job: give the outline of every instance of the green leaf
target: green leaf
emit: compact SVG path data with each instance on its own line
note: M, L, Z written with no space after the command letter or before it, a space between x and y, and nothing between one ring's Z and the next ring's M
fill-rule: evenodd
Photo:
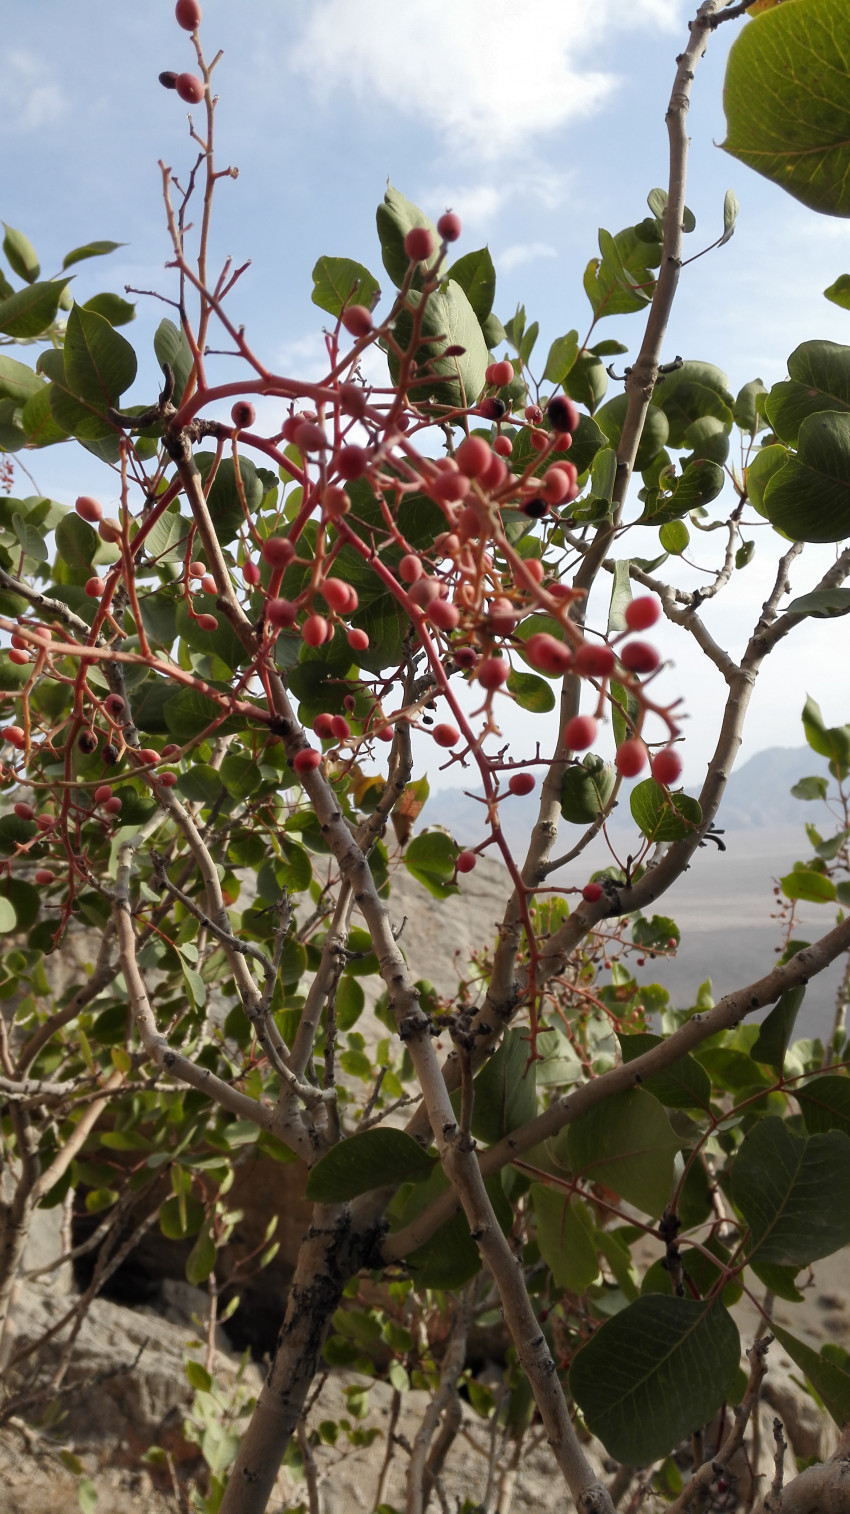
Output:
M32 285L39 276L40 266L37 255L32 245L23 233L12 228L3 222L5 234L3 242L3 251L12 270L28 284Z
M766 511L764 501L764 493L773 476L783 467L788 459L788 450L782 444L772 444L760 449L755 455L745 474L747 489L750 501L758 512L766 518Z
M682 1143L673 1130L665 1110L658 1101L642 1089L635 1088L612 1096L602 1104L579 1118L548 1145L554 1159L571 1170L574 1176L609 1187L640 1210L652 1216L658 1216L669 1202L673 1184L674 1158Z
M826 728L818 705L809 695L803 710L802 719L805 734L809 747L820 755L830 759L830 770L834 776L844 778L850 768L850 726Z
M749 1052L753 1060L771 1066L781 1074L786 1053L801 1005L805 996L805 987L797 987L782 994L774 1007L762 1023L756 1040Z
M694 463L689 463L682 474L674 479L667 493L660 493L656 490L649 491L644 511L639 523L660 526L681 518L694 510L702 508L716 498L723 490L726 478L723 468L712 461L701 461Z
M0 397L12 400L17 405L25 405L30 398L46 388L42 380L28 366L0 353Z
M783 1267L776 1264L761 1263L757 1257L750 1265L755 1276L773 1293L789 1302L799 1303L804 1301L804 1296L797 1287L795 1280L799 1269L795 1267Z
M761 1262L803 1266L835 1252L850 1241L850 1137L836 1130L798 1139L783 1121L773 1116L762 1119L747 1135L732 1166L731 1184L734 1201L750 1228L754 1250Z
M213 1380L208 1371L199 1363L190 1359L185 1362L184 1368L187 1379L191 1386L199 1391L210 1392Z
M850 347L825 340L810 340L799 345L788 358L789 379L774 384L765 402L766 414L778 438L788 445L797 446L801 423L810 416L826 411L850 412Z
M676 520L668 523L660 528L659 535L659 543L665 551L672 555L681 555L686 549L690 541L690 533L682 520Z
M842 273L824 292L824 296L830 301L843 309L850 310L850 275Z
M648 407L637 451L635 467L642 473L657 455L667 444L669 433L669 424L666 414L656 401ZM615 450L619 447L628 406L628 398L624 393L610 400L596 412L596 420Z
M630 807L632 815L642 833L652 842L665 842L676 841L692 834L702 821L702 811L697 801L684 793L672 794L650 777L635 786L630 797Z
M537 1225L537 1238L540 1251L557 1287L581 1295L599 1275L599 1262L587 1225L579 1218L578 1209L582 1203L555 1187L534 1182L529 1189Z
M225 544L233 540L246 520L236 476L236 466L232 457L226 457L221 460L208 495L209 510L220 541ZM239 460L239 475L248 511L252 518L258 512L265 492L263 481L254 464L249 458L241 456ZM212 453L198 453L195 460L200 472L205 480L214 460Z
M554 708L555 696L550 684L536 674L512 670L507 681L507 689L514 697L519 706L534 713L544 713Z
M728 57L724 90L727 135L722 148L811 208L829 215L850 216L850 16L845 6L832 0L798 0L793 4L772 8L750 21L734 41Z
M780 1344L799 1368L803 1371L822 1401L825 1408L840 1429L850 1421L850 1364L845 1356L841 1365L826 1354L835 1349L827 1345L818 1352L772 1321L771 1330Z
M166 318L161 321L155 333L153 340L155 354L161 367L167 363L173 371L175 382L174 401L179 404L193 369L193 357L186 335L173 322Z
M51 327L55 320L61 296L68 282L56 280L36 283L7 297L0 302L0 331L19 340L26 340L40 335Z
M193 1196L189 1195L175 1195L165 1200L160 1209L160 1229L165 1237L172 1240L182 1240L196 1234L205 1220L205 1212L203 1204Z
M436 1161L414 1139L402 1131L390 1128L376 1128L352 1136L341 1141L321 1158L310 1171L306 1191L308 1199L325 1203L344 1202L372 1189L389 1184L395 1185L408 1180L418 1181L431 1173Z
M103 240L91 242L78 247L67 254L63 260L63 270L81 261L108 254L127 244Z
M105 292L96 295L84 302L83 309L92 311L106 319L112 327L129 323L136 318L136 306L130 302L113 293Z
M662 1072L643 1077L642 1088L667 1107L679 1109L709 1109L711 1097L711 1084L707 1073L693 1057L687 1054ZM624 1065L662 1042L664 1038L650 1033L617 1034Z
M457 891L457 885L452 882L459 849L448 833L437 830L426 830L412 839L405 852L404 863L409 873L421 883L435 898L444 899Z
M459 1288L481 1269L481 1259L477 1245L472 1239L465 1214L460 1210L434 1233L428 1242L406 1256L406 1264L415 1274L417 1286L453 1290ZM428 1182L418 1184L401 1222L405 1225L448 1188L447 1180L440 1167L436 1167ZM507 1199L499 1175L486 1179L485 1186L501 1228L506 1235L513 1226L513 1210Z
M738 1368L741 1345L737 1327L721 1303L651 1294L639 1297L602 1325L574 1357L569 1376L570 1389L591 1432L600 1438L611 1456L627 1465L644 1466L667 1454L712 1418L732 1387Z
M97 1508L99 1497L96 1485L90 1477L84 1475L79 1481L77 1488L77 1499L82 1514L94 1514Z
M365 997L363 989L357 979L348 972L341 977L336 997L336 1016L338 1028L342 1032L350 1030L358 1021L365 1006Z
M92 558L99 544L99 538L92 526L70 511L62 520L56 530L57 568L61 565L63 572L62 582L82 584L92 575Z
M471 1130L476 1139L489 1144L493 1144L534 1117L537 1105L536 1094L535 1063L529 1062L530 1044L525 1032L517 1028L507 1030L497 1050L477 1075L474 1084L474 1100Z
M694 422L705 417L712 417L721 421L727 431L732 427L734 399L729 391L727 375L715 365L702 360L686 360L679 368L665 375L653 392L652 403L663 410L669 424L669 445L677 449L687 446L687 431Z
M448 270L447 277L462 288L479 322L483 324L491 314L496 288L496 273L488 247L476 251L469 252L455 262Z
M793 871L779 880L787 898L816 903L832 902L837 898L836 886L830 878L823 873L814 870L801 868Z
M339 317L346 305L362 305L371 311L378 302L381 292L379 284L372 274L360 263L350 259L321 256L314 266L312 300L317 306L335 317Z
M739 203L734 191L730 189L725 192L723 215L723 232L718 245L723 246L730 240L734 232L739 210Z
M596 318L642 310L652 297L655 284L655 271L661 262L661 242L645 242L631 226L611 237L608 233L600 232L600 250L604 252L602 260L592 259L586 268L583 281L585 290Z
M378 207L376 217L378 234L381 245L383 263L394 284L400 288L409 269L409 258L404 249L404 240L408 231L414 227L424 227L430 230L434 239L434 253L427 263L420 264L414 275L414 288L421 288L424 270L431 268L439 258L440 248L440 237L433 222L416 206L390 184L388 184L383 203Z
M605 396L608 386L608 377L604 363L593 352L583 349L578 356L562 380L563 391L577 402L584 405L593 414Z
M106 318L75 304L68 319L64 347L64 369L67 385L73 395L101 410L116 404L121 394L127 390L135 379L137 368L135 352L129 343L114 330Z
M49 560L49 553L42 533L23 519L21 515L15 514L12 521L14 531L26 555L38 562L44 562Z
M168 731L179 744L190 742L221 716L221 706L214 700L196 689L186 688L170 695L163 705L163 712ZM235 729L245 722L230 716L217 730L217 736Z
M579 339L577 330L572 330L565 335L554 340L550 347L543 375L543 381L551 383L557 387L561 386L577 360Z
M206 1282L214 1269L217 1255L215 1243L209 1234L204 1230L193 1247L186 1261L185 1270L187 1281L197 1287Z
M616 744L618 747L631 731L640 713L640 707L636 696L624 686L612 679L609 688L611 703L611 713L613 732Z
M420 328L423 344L417 349L416 360L420 373L427 362L425 374L412 382L410 392L418 405L433 399L437 404L453 407L475 404L484 386L488 355L480 325L466 295L459 285L450 280L426 297L415 289L410 292L407 302L416 307L424 297L427 301ZM395 338L402 348L407 348L412 332L412 315L405 309L396 319ZM387 358L394 383L398 377L401 365L396 354L390 350ZM446 358L440 356L447 346L463 348L461 355Z
M850 1078L837 1074L828 1074L796 1086L795 1097L799 1103L807 1129L811 1135L836 1130L850 1137Z
M772 476L764 491L763 500L766 514L771 523L792 539L817 542L837 542L850 534L850 413L821 412L806 417L799 427L797 455L788 457L783 467Z
M604 811L611 797L616 780L616 773L614 767L595 754L588 754L581 762L569 765L565 770L562 781L560 805L563 818L569 823L577 825L590 825Z
M730 445L729 429L724 421L714 416L703 416L691 423L686 430L684 438L684 445L692 450L689 457L682 459L683 465L687 466L694 462L709 460L722 465L727 461Z
M767 390L761 379L756 379L745 384L738 393L733 409L734 423L743 431L751 435L755 435L762 421L758 403L759 399L767 394Z

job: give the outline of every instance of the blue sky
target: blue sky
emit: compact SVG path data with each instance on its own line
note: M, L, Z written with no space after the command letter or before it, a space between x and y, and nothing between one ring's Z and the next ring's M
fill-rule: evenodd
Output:
M580 280L601 225L614 231L643 217L647 190L667 180L664 110L690 10L676 0L457 0L450 4L374 0L205 0L202 34L208 58L219 48L218 162L239 165L239 179L220 184L214 254L252 261L231 308L277 371L315 377L321 369L321 314L310 301L312 265L321 253L354 256L383 277L373 219L388 178L435 217L449 203L465 222L459 253L488 243L498 270L496 309L504 320L521 300L541 323L540 347L575 325L583 335L590 313ZM171 0L116 5L114 0L40 0L6 8L0 77L3 178L0 217L31 237L47 274L58 270L64 251L93 237L126 242L113 257L79 265L73 290L77 298L126 285L170 292L158 158L183 171L191 160L186 107L156 82L160 70L193 68L192 41L175 25ZM697 78L691 115L690 205L698 221L688 249L695 252L720 234L724 191L732 187L742 207L732 243L686 268L665 354L712 360L729 374L732 390L759 374L768 384L784 376L787 354L803 339L850 340L850 317L825 301L821 290L850 265L846 223L815 216L720 151L724 59L740 22L717 32ZM764 678L745 755L767 744L800 742L799 712L807 686L832 721L850 718L850 680L834 628L812 624ZM39 488L67 501L83 490L114 498L114 484L68 448L55 448L32 461ZM737 576L714 625L735 651L765 593L775 552L765 552L767 565ZM141 355L134 401L152 400L159 382L149 339L164 307L141 299L136 323L123 329ZM695 778L708 754L720 691L711 674L694 702L690 746ZM663 645L677 666L663 677L671 695L698 674L700 662L674 633ZM642 320L635 316L608 320L598 332L638 345ZM794 578L800 593L830 556L824 548ZM701 580L683 566L679 580L688 586Z

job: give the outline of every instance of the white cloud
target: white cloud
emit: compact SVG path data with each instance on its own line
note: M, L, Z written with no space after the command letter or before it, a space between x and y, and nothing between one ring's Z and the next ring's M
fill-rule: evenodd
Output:
M2 129L9 134L29 132L54 123L68 110L68 100L62 88L41 57L22 49L14 49L6 52L0 74L0 95L3 99Z
M513 244L499 253L497 261L498 267L502 272L509 272L523 265L543 258L548 259L557 257L557 249L550 244L539 242L524 244Z
M599 109L618 81L614 73L588 67L588 57L599 49L607 57L612 36L640 27L668 28L681 16L681 0L550 0L526 0L519 15L514 0L454 0L453 4L401 5L394 0L315 0L292 56L293 66L307 77L316 93L325 97L346 87L361 101L376 100L434 128L456 152L490 160L527 154L531 138L557 130L568 120L584 117Z

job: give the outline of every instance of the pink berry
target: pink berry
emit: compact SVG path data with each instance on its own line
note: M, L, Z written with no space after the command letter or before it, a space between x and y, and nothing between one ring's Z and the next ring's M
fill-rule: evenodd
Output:
M356 445L349 445L341 448L335 459L337 471L347 482L361 478L367 473L369 464L369 453L366 448Z
M215 616L204 612L196 617L196 623L199 629L208 634L212 634L218 630L218 622Z
M564 501L569 493L572 486L572 482L566 469L560 466L551 466L543 476L541 488L544 496L550 504L556 505Z
M394 737L394 729L391 724L387 724L380 727L375 733L378 739L385 742L393 741Z
M441 747L448 748L452 747L457 743L460 738L459 732L455 726L449 723L441 723L433 727L431 734L436 744Z
M542 582L545 575L545 569L543 564L539 559L533 558L525 559L525 567L526 573L534 579L538 584Z
M293 768L299 774L311 772L320 766L322 759L320 752L310 747L305 747L298 752L293 759Z
M443 631L449 631L456 628L460 620L460 612L455 605L442 598L436 598L428 608L426 613L429 620L434 626Z
M203 81L194 74L186 72L178 75L175 86L178 95L185 103L198 104L203 100L205 93L205 86Z
M178 774L171 771L166 771L157 775L157 782L162 786L169 788L175 786L178 780Z
M413 554L407 554L401 558L398 568L399 576L404 583L413 584L422 577L424 570L421 560Z
M93 798L95 804L103 804L112 797L113 791L112 786L108 784L98 786L94 791Z
M317 647L323 644L329 639L330 627L326 618L318 614L311 614L305 621L301 629L302 638L309 645Z
M260 583L261 577L260 568L250 559L243 564L242 571L244 581L249 587L254 587Z
M115 694L109 694L104 702L104 708L109 717L114 720L118 720L123 715L125 708L125 702L122 696Z
M647 757L647 750L641 738L633 737L626 740L620 745L616 752L615 761L618 771L625 777L633 777L640 773L646 765Z
M590 882L583 887L582 896L585 901L591 903L597 902L601 898L603 891L602 886L597 882Z
M146 766L158 763L160 760L160 754L154 749L139 749L137 754L141 762Z
M471 872L477 866L477 859L476 854L470 851L463 851L459 853L456 862L456 869L458 873L465 874Z
M627 605L624 615L626 625L630 631L643 631L648 629L657 622L661 614L661 607L657 598L651 594L634 599Z
M247 401L238 401L232 406L231 415L234 426L239 429L246 429L254 425L256 417L255 407Z
M122 538L122 532L120 523L114 519L108 518L103 518L98 525L98 533L101 539L111 544L117 544L121 542Z
M92 577L85 583L85 593L90 597L99 599L103 594L105 590L105 582L99 577Z
M332 735L336 740L341 741L349 739L351 735L351 728L348 721L341 714L337 714L332 717L331 723Z
M204 592L211 595L217 593L217 586L214 577L210 574L205 574L201 580L201 587Z
M678 752L672 747L667 747L657 754L652 760L651 767L652 777L663 786L668 787L677 781L681 775L683 764Z
M470 478L477 478L484 474L489 466L492 459L492 450L488 444L483 438L475 436L467 436L459 445L455 454L455 459L461 472Z
M9 659L13 664L21 666L28 664L30 661L30 655L28 652L14 648L8 652Z
M540 452L545 451L548 445L549 441L548 435L545 431L533 430L529 434L529 440L533 450Z
M19 802L14 805L14 814L20 819L26 821L33 821L35 818L35 812L31 805L24 802Z
M546 412L553 430L559 433L574 433L578 427L580 419L578 409L572 400L564 395L557 395L550 400Z
M340 614L350 609L351 587L343 580L331 577L324 580L321 589L322 595L331 609Z
M265 612L267 622L278 629L293 627L297 619L297 611L295 605L285 598L272 598L267 601Z
M578 751L587 750L592 746L597 734L597 722L594 717L578 715L572 718L566 725L564 733L564 744L568 750Z
M440 593L440 585L435 579L427 577L421 577L411 587L408 596L412 604L423 610L429 607L433 601L437 599Z
M551 676L561 676L570 667L572 656L570 649L547 632L534 633L525 643L523 649L528 662L540 671Z
M326 517L333 520L343 517L351 509L351 499L342 486L335 484L328 484L322 494L322 505Z
M442 470L433 478L429 482L427 486L428 493L437 502L441 504L453 504L462 501L469 491L470 481L466 475L458 471L452 470Z
M321 426L312 421L302 421L296 428L294 438L295 444L301 453L321 452L328 446L326 435Z
M507 413L507 407L501 399L495 396L486 396L476 405L475 413L484 419L499 422Z
M170 761L179 760L183 755L181 747L175 743L168 743L162 750L161 756L164 761Z
M647 642L635 641L626 644L619 652L620 661L629 671L640 674L647 674L653 672L659 667L661 659L657 649Z
M494 440L493 445L493 449L496 454L504 458L512 455L513 449L513 444L510 438L504 435L499 435Z
M478 680L482 687L488 691L493 691L501 687L506 681L509 675L509 665L506 660L501 658L492 657L484 660L479 664L477 672Z
M122 802L119 797L113 796L104 802L103 809L108 813L114 815L120 813L122 806Z
M353 305L346 308L341 317L341 322L344 328L349 334L357 339L364 337L370 333L373 325L371 312L365 306L359 305Z
M496 492L501 488L507 477L507 470L504 460L493 452L488 468L485 473L481 475L479 481L485 489L491 492Z
M517 796L524 796L532 792L536 785L536 779L531 773L525 772L519 772L512 775L509 780L508 787L511 793Z
M207 572L206 564L200 560L194 560L188 564L187 574L189 578L198 580L203 578Z
M286 537L272 536L262 543L261 554L264 561L274 568L286 568L293 560L296 554L295 545Z
M616 665L616 655L608 646L585 641L576 651L573 662L574 670L580 677L609 677Z
M496 596L491 600L487 618L489 628L497 635L511 635L517 623L517 612L510 600L502 596Z
M535 404L529 404L524 410L525 419L534 425L539 425L543 418L543 412L539 405Z
M405 253L412 262L419 263L428 260L433 254L435 245L433 233L427 227L413 227L407 233L404 239L404 245Z
M175 15L179 26L189 32L196 30L201 21L201 7L197 0L177 0Z
M55 876L54 872L46 868L38 868L34 875L34 882L40 886L47 886L54 882Z
M333 735L333 716L327 712L323 712L318 715L313 722L312 730L322 740L330 740Z
M465 669L471 669L477 664L478 658L476 651L471 647L459 647L453 654L454 661L458 668Z
M447 210L437 221L437 231L444 242L451 243L459 239L462 231L462 224L458 214Z
M368 649L370 643L368 634L361 628L354 627L347 632L347 640L350 647L356 652L362 652Z
M507 359L491 363L485 370L485 379L487 383L501 389L511 383L514 377L514 367Z
M103 513L101 504L91 496L79 496L75 503L75 510L82 519L92 524L98 523L101 519Z
M54 817L47 815L41 815L37 817L36 823L39 830L46 832L53 829L55 822Z
M3 731L3 739L10 744L20 749L25 745L25 733L23 729L17 726L13 725Z

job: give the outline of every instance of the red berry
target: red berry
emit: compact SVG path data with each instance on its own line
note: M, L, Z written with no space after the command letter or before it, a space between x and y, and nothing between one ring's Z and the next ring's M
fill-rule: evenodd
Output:
M549 468L543 476L541 487L544 496L550 504L556 505L564 501L569 493L573 482L565 468L556 465Z
M354 627L347 632L347 640L350 647L356 652L364 652L369 646L370 642L368 634L361 628Z
M210 574L205 574L201 581L201 587L204 592L211 595L217 593L217 586L214 577Z
M103 518L98 525L98 533L103 540L112 544L117 544L121 542L122 536L121 527L119 522L113 519Z
M256 417L255 407L247 401L238 401L232 406L231 415L234 426L240 429L246 429L254 425Z
M104 802L103 809L108 813L114 815L120 813L122 806L122 802L119 797L113 796Z
M189 32L196 30L201 21L201 7L197 0L177 0L175 15L179 26Z
M17 748L22 748L25 743L25 733L23 729L17 726L13 725L4 730L2 734L4 740Z
M509 780L508 787L511 793L517 796L524 796L532 792L536 785L536 779L531 773L525 772L519 772L512 775Z
M392 725L386 724L378 729L375 733L378 739L385 742L392 741L394 737L394 729Z
M617 750L615 761L618 771L625 777L633 777L640 773L646 765L647 757L647 750L641 738L633 737L624 741Z
M450 631L456 628L460 620L460 612L455 605L442 598L438 598L431 603L426 612L427 617L436 628L445 631Z
M422 577L424 570L421 560L413 554L407 554L401 558L398 569L399 576L404 583L412 584Z
M534 425L539 425L543 418L543 412L539 405L535 404L529 404L524 411L525 419Z
M579 413L577 407L569 397L562 395L557 395L550 400L546 412L553 430L562 433L574 433L579 425Z
M370 333L373 325L371 312L365 306L359 305L351 305L342 313L341 322L345 330L355 338L362 338Z
M511 456L513 449L513 444L510 438L504 435L499 435L494 439L493 446L493 451L502 458Z
M601 898L603 891L602 886L597 882L590 882L582 889L582 897L587 902L596 902Z
M122 696L112 693L104 700L104 709L110 718L117 721L123 715L125 708L125 702Z
M435 245L433 233L427 227L412 227L407 233L404 239L404 248L408 257L412 262L419 263L427 260L433 255Z
M113 791L112 786L108 784L98 786L94 791L93 798L95 804L103 804L112 797Z
M142 763L147 766L160 762L160 755L155 749L138 749L137 755Z
M477 672L478 680L482 687L488 691L493 691L499 688L506 682L510 671L508 662L501 658L492 657L484 660L479 664Z
M576 651L573 662L574 670L579 676L600 678L610 676L616 665L616 654L606 645L585 642Z
M330 713L325 712L318 714L313 723L312 730L321 740L330 740L333 735L333 717Z
M369 452L364 448L357 445L349 445L340 449L335 459L337 470L341 476L348 481L358 479L364 476L368 470L369 460Z
M267 601L265 611L267 622L278 629L289 628L293 626L297 619L297 611L295 605L285 598L272 598Z
M462 224L458 214L447 210L437 221L437 230L442 240L448 243L452 243L460 238L462 229Z
M162 86L168 89L175 89L178 75L173 71L167 70L159 73L158 80Z
M341 579L331 577L324 580L320 591L330 608L338 613L343 613L350 608L351 595L352 591L349 585Z
M101 504L94 498L90 496L79 496L75 503L75 510L80 517L91 524L95 524L100 521L103 513Z
M54 872L46 868L40 868L35 871L34 878L35 883L41 886L47 886L54 882L55 876Z
M170 770L157 775L157 782L162 786L169 788L175 786L178 780L178 775Z
M508 360L500 360L492 363L485 369L485 379L488 384L501 389L511 383L514 377L514 367Z
M185 103L198 104L203 100L205 93L205 86L202 80L193 74L187 72L178 75L175 86L178 95Z
M328 445L326 437L322 427L311 421L302 421L295 429L294 442L301 453L319 452L325 449Z
M328 484L322 494L322 505L326 517L333 520L343 517L351 509L351 499L342 486L335 484Z
M16 633L13 633L10 639L12 647L17 650L28 650L30 644L27 640Z
M14 814L20 819L26 821L33 821L35 818L35 812L31 805L24 802L19 802L14 805Z
M187 574L190 579L200 579L204 577L207 571L205 563L200 560L194 560L188 564Z
M293 768L299 774L311 772L318 768L322 760L321 753L310 747L305 747L298 752L293 759Z
M351 728L348 721L341 715L337 714L332 717L331 725L334 738L340 741L349 739L351 735Z
M30 654L22 650L13 648L8 653L9 659L13 664L22 666L30 662Z
M168 761L178 760L183 756L182 749L177 743L168 743L162 750L161 756L163 760Z
M511 635L517 622L517 613L511 601L505 597L497 596L491 600L487 617L489 629L499 635Z
M502 400L494 396L483 398L476 407L476 413L484 419L494 421L500 421L507 413L507 407Z
M489 445L483 438L475 436L467 436L459 445L455 454L455 459L461 472L470 478L477 478L485 473L491 462L493 453Z
M436 744L441 747L448 748L452 747L457 743L460 738L460 734L456 727L449 723L440 723L434 727L431 733Z
M661 607L654 594L642 594L640 599L633 599L626 606L625 621L630 631L648 631L651 625L653 627L661 614Z
M681 775L683 765L679 753L672 747L666 747L653 758L651 765L652 777L663 786L668 787L677 781Z
M454 661L458 668L467 669L474 667L478 659L476 651L471 647L462 647L453 652Z
M619 652L620 662L630 671L640 674L647 674L653 672L659 667L661 659L657 649L648 643L641 641L635 641L626 644Z
M426 609L440 595L440 585L435 579L427 577L421 577L410 587L409 596L411 603L422 609Z
M90 597L99 599L103 594L105 590L105 582L99 577L95 576L86 581L85 588L85 593Z
M274 568L286 568L293 560L296 554L295 546L288 538L277 536L272 536L262 543L261 554L264 561Z
M597 732L597 721L594 717L578 715L574 717L567 723L564 733L564 744L568 750L578 751L590 749L595 739Z
M560 676L570 667L572 656L570 649L547 632L534 633L525 643L523 649L528 662L538 670L553 677Z
M470 479L464 474L455 470L441 470L427 485L428 494L436 501L442 504L452 504L460 502L467 495L470 485Z
M55 820L52 816L46 815L39 815L36 822L39 831L46 832L52 829L55 824Z
M477 857L475 853L467 850L460 852L456 860L456 869L458 873L465 874L471 872L477 866Z
M244 581L248 586L253 587L259 584L261 577L260 568L250 559L243 564L242 571Z
M302 638L309 645L317 647L325 643L329 638L331 631L328 621L322 616L318 614L311 614L305 621L301 629Z
M369 396L361 384L348 382L339 385L339 403L343 412L361 421L365 416L368 408ZM406 429L401 423L405 419L401 416L397 423L400 429Z
M545 431L532 430L529 434L529 440L533 450L540 452L546 450L549 442L549 437Z
M538 559L534 558L530 558L525 560L524 564L527 574L531 576L538 584L542 583L545 573L545 569L543 563Z
M214 615L206 613L201 613L196 618L196 623L199 629L208 634L212 634L218 630L218 621Z

